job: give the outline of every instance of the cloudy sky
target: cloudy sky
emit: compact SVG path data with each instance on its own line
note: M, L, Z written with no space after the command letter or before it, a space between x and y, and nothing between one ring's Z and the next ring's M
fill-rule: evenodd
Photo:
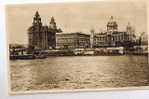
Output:
M64 33L77 32L79 32L90 33L90 29L95 29L95 32L105 31L106 29L106 25L109 20L110 16L113 16L115 21L117 21L119 28L118 26L119 31L125 31L126 25L127 25L129 21L131 25L135 28L137 36L139 33L147 31L146 30L146 8L144 3L126 2L88 2L84 3L80 2L82 3L58 3L38 4L8 5L6 8L6 14L7 30L9 38L9 42L12 43L17 43L26 44L28 40L27 33L27 31L28 27L32 25L32 21L36 11L38 11L42 19L43 25L49 25L50 20L53 15L54 17L58 27L62 29Z

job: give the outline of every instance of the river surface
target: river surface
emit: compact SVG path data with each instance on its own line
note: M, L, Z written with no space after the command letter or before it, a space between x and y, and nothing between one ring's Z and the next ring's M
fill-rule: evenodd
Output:
M10 61L11 83L11 90L17 92L21 91L48 90L63 89L61 90L82 89L94 89L109 88L128 87L145 86L149 86L149 71L148 58L144 56L67 56L63 57L49 57L45 59L23 60L16 60Z

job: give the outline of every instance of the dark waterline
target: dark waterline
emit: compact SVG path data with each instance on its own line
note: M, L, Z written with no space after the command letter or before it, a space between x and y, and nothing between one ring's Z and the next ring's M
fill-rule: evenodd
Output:
M149 86L149 72L148 57L144 56L132 56L129 55L125 56L80 56L54 57L50 57L46 59L24 60L22 60L10 61L11 67L11 87L12 91L27 91L40 90L59 89L63 89L67 90L72 89L96 89L105 88L110 87L108 88L126 87L147 86Z

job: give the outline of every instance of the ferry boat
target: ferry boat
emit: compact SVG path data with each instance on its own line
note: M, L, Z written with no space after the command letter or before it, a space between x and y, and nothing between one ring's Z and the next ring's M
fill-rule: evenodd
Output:
M34 56L30 54L26 55L10 55L10 59L12 60L21 59L35 59L35 56Z

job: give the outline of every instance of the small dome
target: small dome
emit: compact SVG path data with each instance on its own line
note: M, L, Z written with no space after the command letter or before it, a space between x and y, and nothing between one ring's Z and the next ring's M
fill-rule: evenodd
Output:
M52 15L51 19L50 24L56 24L54 17Z

